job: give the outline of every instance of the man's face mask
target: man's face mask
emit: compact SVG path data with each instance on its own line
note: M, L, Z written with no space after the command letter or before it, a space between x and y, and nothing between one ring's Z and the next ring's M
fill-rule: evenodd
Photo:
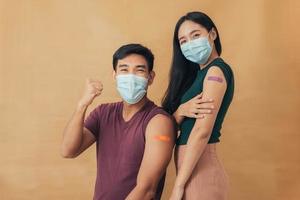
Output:
M137 103L143 98L147 91L148 81L146 78L132 74L121 74L123 75L118 75L116 76L117 84L117 89L123 100L127 102L129 104L135 104Z

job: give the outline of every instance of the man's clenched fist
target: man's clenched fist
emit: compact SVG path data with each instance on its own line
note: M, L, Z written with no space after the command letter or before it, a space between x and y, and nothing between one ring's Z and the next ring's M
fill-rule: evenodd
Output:
M100 95L103 89L103 86L101 82L97 80L94 80L89 78L86 80L86 84L83 95L79 102L79 106L88 106L93 102L94 98Z

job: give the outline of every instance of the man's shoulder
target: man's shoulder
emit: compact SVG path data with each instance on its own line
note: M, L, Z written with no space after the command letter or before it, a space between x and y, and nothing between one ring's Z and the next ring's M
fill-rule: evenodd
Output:
M152 104L152 105L150 109L149 114L155 114L153 115L159 114L167 116L167 117L171 117L173 115L171 115L167 112L160 106L156 105L153 101Z
M112 103L102 103L98 105L95 109L98 113L109 112L113 112L111 111L116 110L120 108L122 102L114 102Z
M147 122L145 125L146 129L151 130L163 130L167 129L172 132L174 129L175 131L176 123L176 122L173 116L167 112L161 107L153 103L153 104L149 113L148 114L146 122Z
M151 102L151 108L149 110L147 118L148 118L147 122L154 121L160 121L160 123L164 123L166 121L174 121L174 119L172 115L167 112L161 107L157 105L153 102Z

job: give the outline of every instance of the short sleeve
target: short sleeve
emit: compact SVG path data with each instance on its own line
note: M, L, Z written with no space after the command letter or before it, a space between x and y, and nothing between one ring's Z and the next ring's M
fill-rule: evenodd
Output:
M84 127L91 131L94 136L95 136L96 140L98 140L99 133L100 129L100 116L101 106L99 106L93 110L88 116L85 120L84 123Z
M223 64L218 64L220 63L210 66L212 67L218 67L222 71L228 85L229 84L232 82L232 78L233 74L230 67L225 64L221 63Z

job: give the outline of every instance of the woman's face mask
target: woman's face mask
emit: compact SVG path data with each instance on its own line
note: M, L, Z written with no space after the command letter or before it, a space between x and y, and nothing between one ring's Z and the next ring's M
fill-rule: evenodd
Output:
M201 64L205 64L208 60L211 54L212 50L212 48L209 42L208 37L208 36L204 37L201 37L187 42L181 45L181 50L186 59L187 59L195 63Z
M146 78L132 74L122 74L116 76L117 84L117 89L123 100L129 104L135 104L139 102L145 95L147 91L148 81Z

